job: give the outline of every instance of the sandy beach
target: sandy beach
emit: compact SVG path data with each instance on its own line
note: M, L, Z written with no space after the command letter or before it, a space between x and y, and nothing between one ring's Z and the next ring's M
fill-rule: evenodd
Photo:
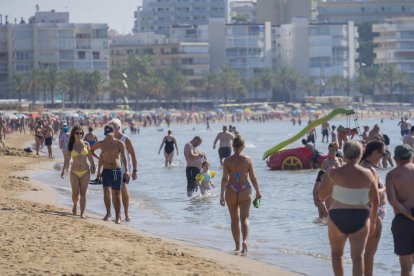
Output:
M246 258L219 251L201 248L168 239L139 232L124 225L118 226L111 222L103 222L100 217L89 214L87 219L81 219L72 215L70 209L57 204L57 194L45 184L35 182L28 177L38 167L50 166L50 161L43 157L37 157L32 154L27 156L21 149L33 139L28 135L12 134L5 139L8 150L0 149L0 183L2 191L0 195L0 275L42 275L46 274L81 275L210 275L293 275L278 268Z

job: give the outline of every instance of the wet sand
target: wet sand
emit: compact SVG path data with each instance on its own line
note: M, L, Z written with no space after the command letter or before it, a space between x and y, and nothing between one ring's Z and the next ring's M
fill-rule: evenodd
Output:
M180 242L139 232L124 225L116 225L112 222L103 222L101 218L87 213L88 219L82 219L78 216L73 216L70 209L58 205L56 192L47 185L33 181L27 176L39 167L52 166L46 157L36 157L33 153L27 156L21 149L26 144L32 141L32 137L28 135L12 134L4 140L9 149L0 149L0 225L0 275L37 274L103 275L115 274L120 275L269 275L293 275L278 268L243 257L233 255L223 252L197 247Z

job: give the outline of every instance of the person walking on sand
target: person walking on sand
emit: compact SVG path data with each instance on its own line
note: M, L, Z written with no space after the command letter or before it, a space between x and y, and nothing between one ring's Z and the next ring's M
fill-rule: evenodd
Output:
M394 158L397 164L395 168L388 172L386 179L386 189L388 201L393 208L395 213L391 228L394 240L394 253L399 256L401 271L401 276L407 276L412 275L412 271L414 259L414 195L413 182L414 176L413 149L407 145L400 145L395 148L394 154Z
M219 140L219 147L218 152L220 160L220 164L222 167L223 163L223 160L231 155L231 144L234 138L234 134L228 131L228 130L227 126L223 126L223 131L218 133L214 141L213 145L213 149L217 148L216 147L216 144Z
M129 164L128 171L132 171L132 179L135 180L137 179L137 160L135 150L133 146L130 138L124 134L120 133L122 125L120 120L114 117L108 124L113 125L114 129L114 138L120 140L124 145L126 150L125 154ZM121 168L123 176L122 180L123 184L121 188L122 204L124 208L125 220L129 222L131 218L129 215L129 197L128 188L130 177L125 174L125 163L123 163ZM132 168L130 167L132 162Z
M378 246L381 236L383 224L384 217L386 212L385 203L385 187L380 178L376 170L376 167L379 162L386 153L386 145L379 141L374 140L368 143L365 147L364 153L361 160L360 165L370 170L377 180L378 186L379 200L379 205L377 215L376 225L376 229L373 235L368 237L364 255L365 276L369 276L373 275L374 257L377 250Z
M121 222L121 193L122 179L123 177L121 169L121 161L125 166L124 177L129 177L128 162L126 157L124 144L119 140L114 138L114 128L111 124L104 127L104 133L105 137L104 140L100 141L90 148L92 154L102 162L103 166L103 170L101 174L104 193L104 201L106 208L106 214L103 220L107 221L111 215L111 190L112 192L112 200L116 214L115 223L120 224ZM99 157L93 152L99 148L101 151L101 157Z
M196 175L200 173L203 161L206 159L204 153L200 152L197 146L201 145L202 141L201 137L195 136L191 141L185 144L184 150L184 154L186 161L186 167L187 189L187 196L190 197L192 196L197 187Z
M223 167L223 174L221 184L221 189L220 202L221 206L225 206L227 204L231 220L231 228L233 237L235 244L235 251L240 251L240 226L241 224L242 242L242 254L247 254L248 248L247 242L249 231L249 218L252 201L252 190L248 178L248 176L256 192L255 198L259 199L262 197L260 193L251 158L243 154L243 150L245 145L244 139L237 134L232 143L234 154L224 160Z
M171 130L168 130L167 134L163 139L160 146L159 151L159 155L163 146L164 146L165 168L166 167L171 166L173 161L174 155L174 145L178 156L179 152L178 151L178 147L175 136L173 135Z
M80 214L81 218L85 218L86 194L90 178L90 174L95 174L95 166L93 158L90 152L90 149L88 144L82 141L82 138L84 134L83 129L79 126L74 126L69 137L68 150L65 154L64 164L61 173L61 178L64 179L64 172L68 169L71 159L73 160L70 172L70 179L72 190L72 196L73 206L72 211L73 215L77 215L77 202L80 197ZM89 160L89 166L87 160Z
M98 142L98 138L97 137L93 132L93 127L89 126L91 127L88 127L88 133L85 135L84 140L85 141L90 145L88 146L92 146Z
M39 149L42 143L43 139L44 131L41 121L38 121L33 131L34 131L35 141L36 154L39 155Z
M318 193L320 199L332 198L329 211L328 228L328 232L331 248L333 273L336 275L344 275L343 266L342 262L346 240L349 238L352 262L353 266L352 270L354 275L363 275L364 271L364 250L367 242L368 236L372 236L375 232L378 206L379 200L377 179L370 170L359 165L363 150L361 144L355 141L345 142L343 150L346 164L341 167L333 169L322 180ZM371 203L371 208L367 207L369 202Z
M54 132L48 121L45 120L44 123L44 129L43 127L44 135L44 142L47 147L48 151L48 156L49 158L53 158L52 149L52 145Z
M64 124L61 131L59 138L59 146L63 154L64 156L68 150L69 137L70 137L69 133L69 128L67 124Z

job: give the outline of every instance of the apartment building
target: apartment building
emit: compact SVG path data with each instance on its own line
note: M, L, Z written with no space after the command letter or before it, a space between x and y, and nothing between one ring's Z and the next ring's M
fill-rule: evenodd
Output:
M374 42L377 46L374 50L376 57L373 62L381 66L382 65L394 65L401 71L414 77L414 17L401 17L397 18L392 18L386 19L384 23L373 25L373 31L379 34L379 36L374 38ZM375 91L377 93L381 93L381 91ZM388 93L389 90L385 91L382 91Z
M163 34L169 37L172 31L172 26L191 26L193 27L203 25L207 25L210 18L225 18L226 12L226 0L143 0L143 4L134 12L135 21L133 31L134 33L145 32L153 32L159 34Z
M252 0L247 0L239 1L241 0L237 1L228 1L227 14L226 19L226 23L230 24L245 23L255 23L256 21L256 2Z
M135 38L142 36L142 34L137 34L120 37L113 40L110 46L111 68L124 68L126 65L130 55L148 55L152 57L154 64L156 68L176 68L182 72L185 75L192 86L199 86L202 78L208 74L210 69L209 60L208 43L192 42L185 42L171 43L164 39L164 41L158 40L143 42Z
M355 73L358 44L358 34L357 29L352 22L340 24L309 23L306 18L293 18L292 23L272 27L272 67L276 69L284 67L292 68L304 78L311 77L320 88L322 93L329 95L336 93L344 93L347 91L330 91L325 87L329 78L333 76L339 76L350 80L355 77Z
M246 79L250 79L265 68L272 68L271 43L271 26L269 21L264 24L227 24L225 27L225 46L226 64L240 72L241 76Z
M109 72L108 67L109 57L108 28L107 24L77 24L68 22L69 17L69 13L60 13L56 14L55 10L48 12L36 12L35 16L28 21L31 23L12 24L0 25L0 74L0 97L12 97L9 92L14 90L12 78L16 74L29 74L33 68L45 69L48 68L55 68L60 71L65 71L73 68L79 71L92 71L97 70L101 72L105 79Z
M263 23L267 21L271 22L272 25L277 25L286 24L290 23L293 17L304 17L311 21L312 11L312 5L311 0L257 0L256 5L257 11L256 9L257 23Z
M366 22L384 22L385 19L391 17L414 16L414 1L410 0L395 0L391 1L387 0L364 0L360 1L338 0L335 1L329 0L327 1L320 1L318 4L318 21L328 23L341 23L351 21L355 22L355 24Z

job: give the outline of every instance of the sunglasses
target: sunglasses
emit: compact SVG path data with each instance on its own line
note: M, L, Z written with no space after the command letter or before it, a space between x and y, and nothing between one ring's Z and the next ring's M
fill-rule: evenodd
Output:
M75 135L83 135L83 132L75 132Z
M335 149L329 149L329 152L337 152L337 150Z

